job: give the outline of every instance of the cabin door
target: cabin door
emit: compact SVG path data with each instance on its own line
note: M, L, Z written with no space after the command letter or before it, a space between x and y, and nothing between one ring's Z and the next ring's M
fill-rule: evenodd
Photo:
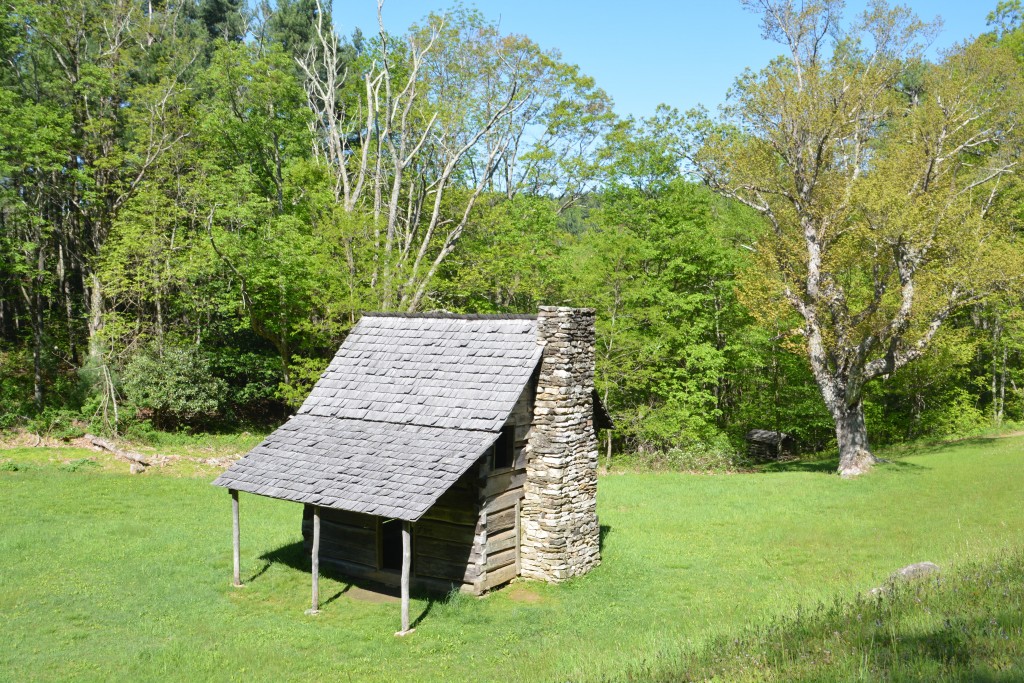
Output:
M402 544L402 520L384 520L381 524L380 530L381 564L381 569L401 571L402 566L403 549Z

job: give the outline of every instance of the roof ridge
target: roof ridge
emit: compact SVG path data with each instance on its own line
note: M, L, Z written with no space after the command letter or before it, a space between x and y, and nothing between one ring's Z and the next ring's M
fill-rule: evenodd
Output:
M434 311L430 312L412 313L388 312L364 312L363 317L408 318L448 319L465 320L537 320L537 314L461 314L444 311Z

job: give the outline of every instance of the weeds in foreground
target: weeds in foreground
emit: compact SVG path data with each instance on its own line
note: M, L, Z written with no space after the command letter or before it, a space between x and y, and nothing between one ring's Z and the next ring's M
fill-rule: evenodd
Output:
M698 651L666 655L613 680L663 682L720 680L735 681L936 681L1019 680L1024 674L1024 551L1016 550L983 564L971 565L950 576L892 585L884 594L875 596L860 595L854 600L819 604L816 608L780 618L731 638L720 638Z

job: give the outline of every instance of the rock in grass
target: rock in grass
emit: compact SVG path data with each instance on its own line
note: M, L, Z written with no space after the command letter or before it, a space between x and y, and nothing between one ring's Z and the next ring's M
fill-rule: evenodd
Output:
M940 567L932 562L921 562L909 565L899 569L892 574L890 576L885 584L873 589L868 593L872 596L884 595L895 583L911 581L927 577L940 571Z
M907 581L922 578L941 571L939 566L931 562L920 562L903 567L890 576L890 581L897 581L902 580Z

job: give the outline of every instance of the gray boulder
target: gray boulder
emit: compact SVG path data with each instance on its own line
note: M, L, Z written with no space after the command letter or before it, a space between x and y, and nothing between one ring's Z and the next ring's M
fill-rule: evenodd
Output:
M892 586L898 583L912 581L927 577L940 572L940 567L934 563L930 562L919 562L900 568L890 575L885 584L869 591L869 595L874 596L883 595L890 590Z

